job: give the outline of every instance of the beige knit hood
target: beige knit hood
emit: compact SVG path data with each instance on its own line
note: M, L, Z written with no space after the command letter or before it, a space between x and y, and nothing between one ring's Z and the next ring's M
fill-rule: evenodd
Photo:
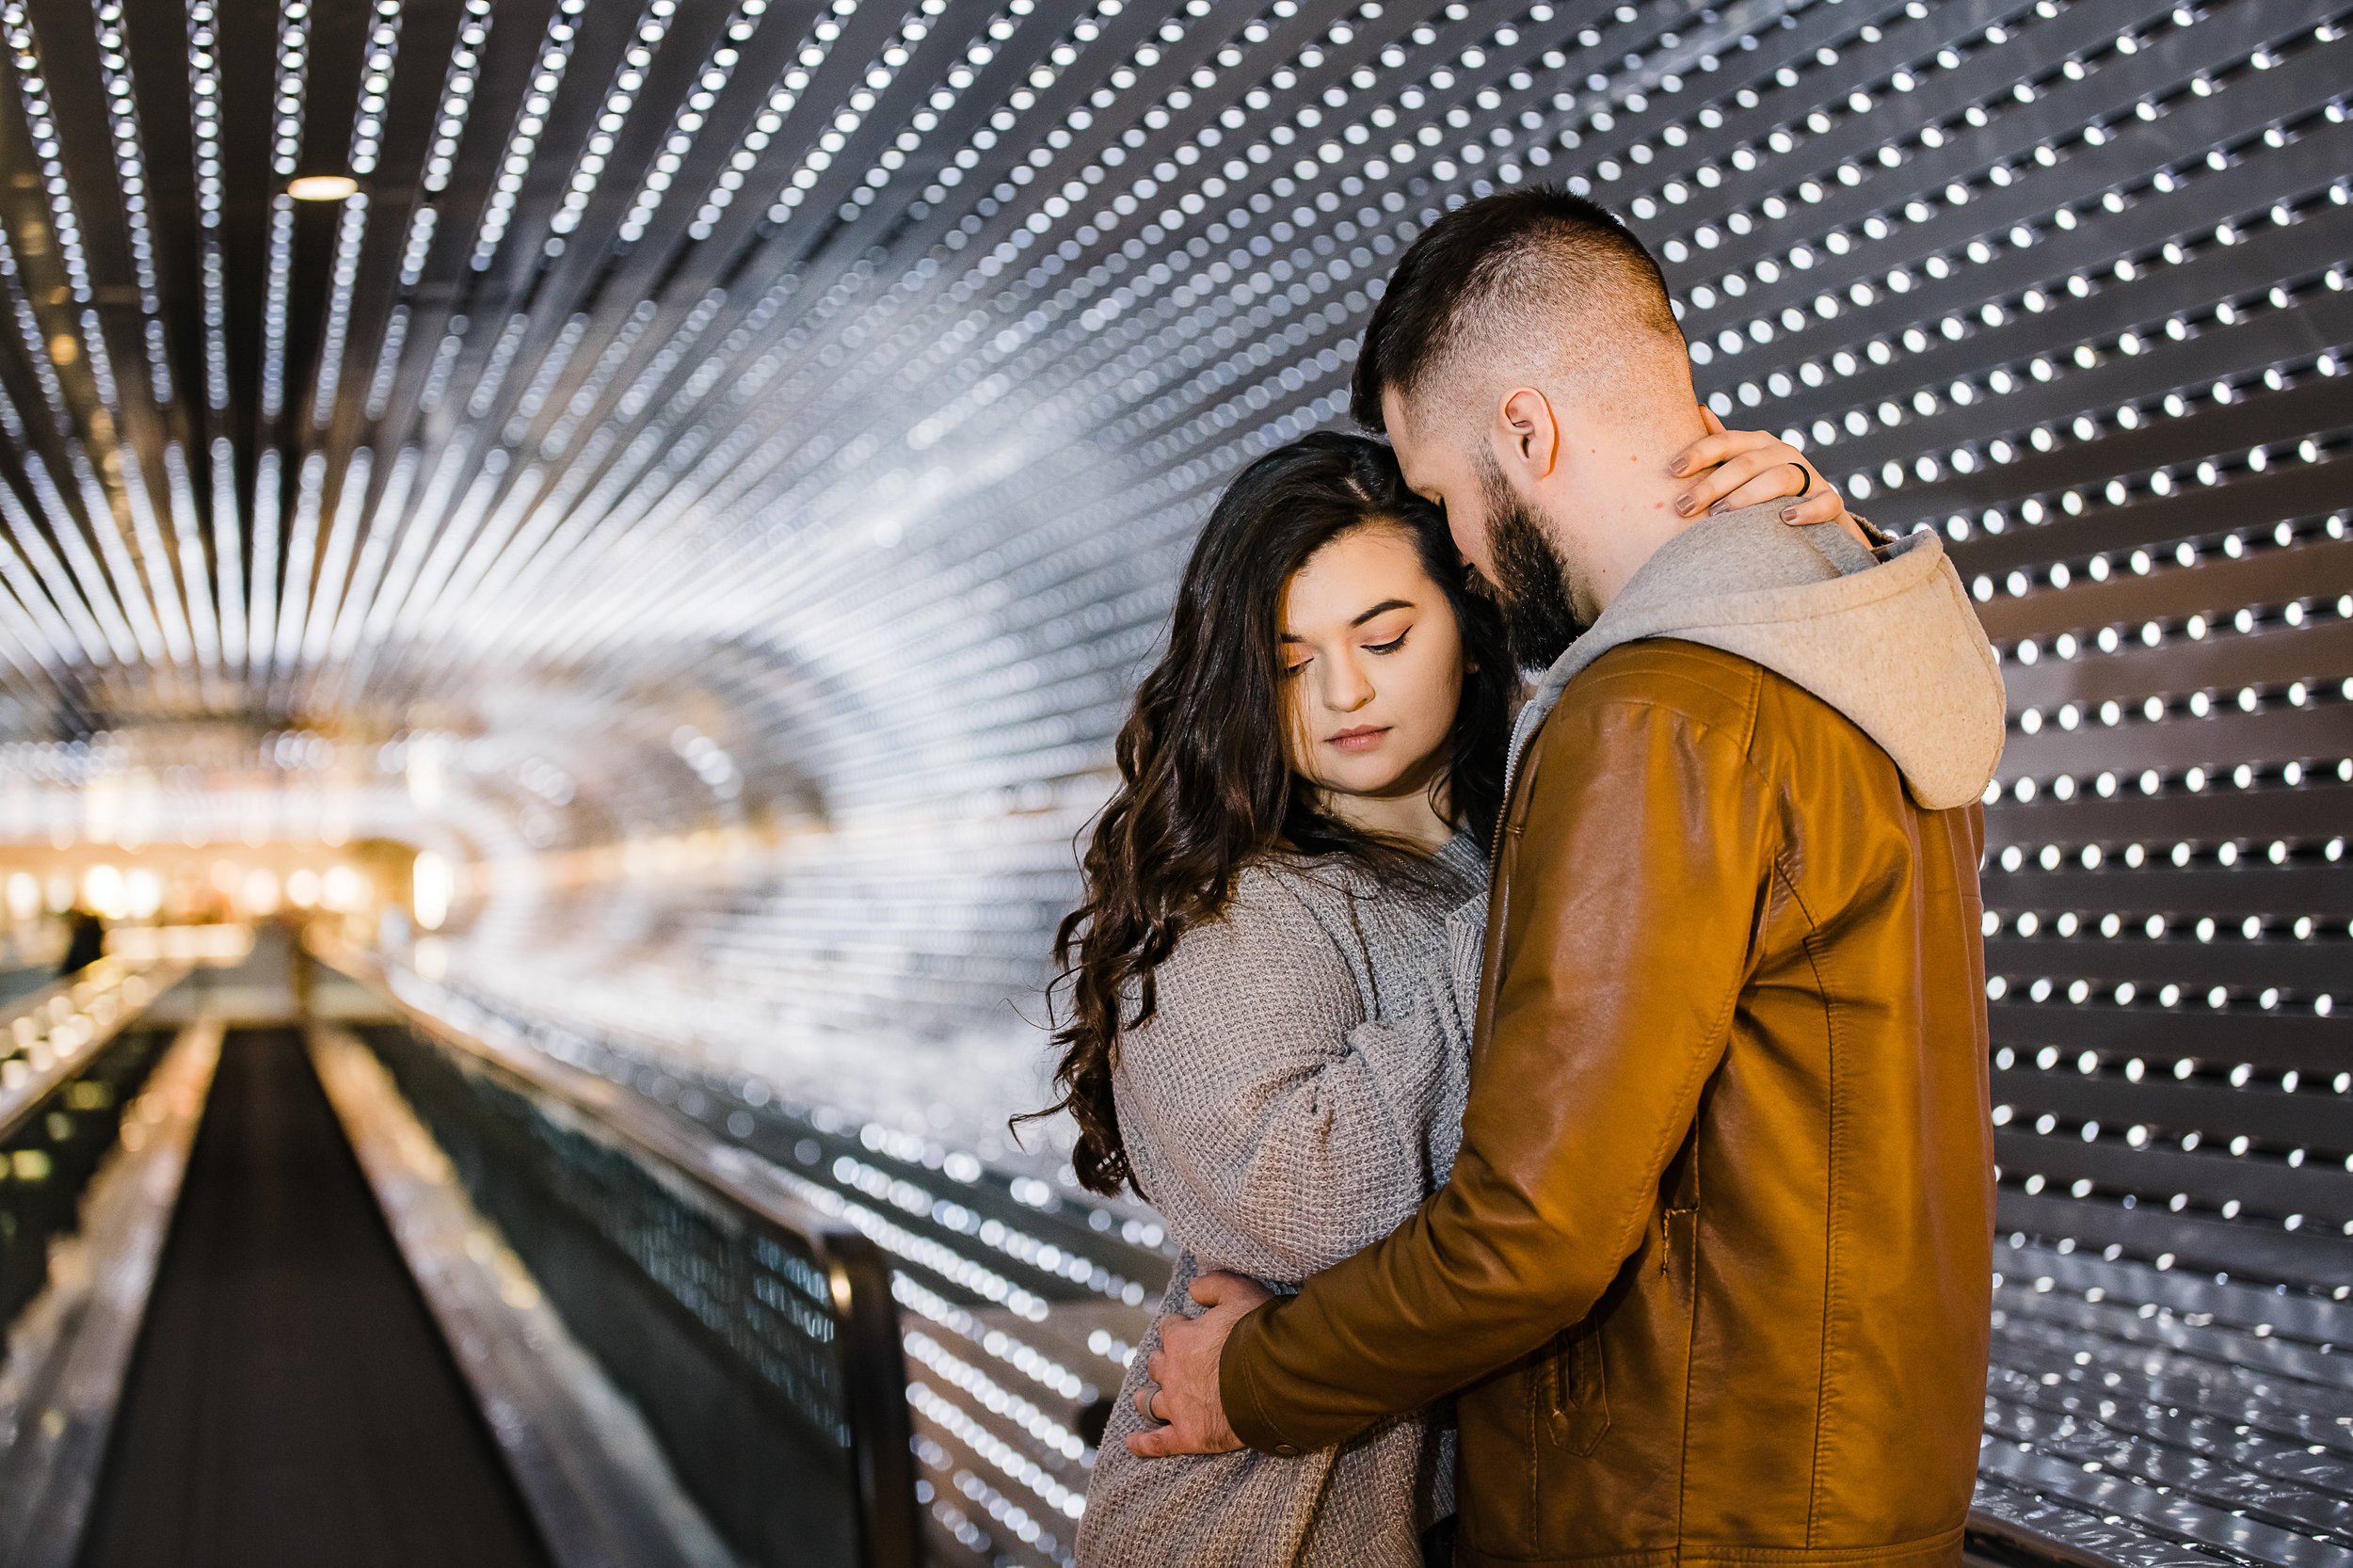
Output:
M1572 678L1613 648L1645 638L1672 636L1749 659L1800 685L1843 713L1891 756L1921 806L1940 810L1977 800L1993 776L2006 737L2006 696L1997 661L1957 574L1933 532L1919 532L1867 551L1835 523L1796 529L1778 520L1779 502L1701 520L1670 540L1641 568L1594 624L1543 676L1514 726L1513 761Z

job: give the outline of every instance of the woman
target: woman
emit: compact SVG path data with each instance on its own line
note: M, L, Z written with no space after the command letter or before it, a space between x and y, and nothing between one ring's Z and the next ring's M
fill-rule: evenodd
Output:
M1181 1250L1162 1311L1187 1311L1191 1280L1219 1267L1289 1288L1395 1229L1447 1176L1460 1137L1472 996L1484 903L1485 842L1501 805L1503 752L1515 678L1495 607L1467 589L1442 516L1406 488L1385 445L1324 432L1267 455L1237 477L1209 518L1182 580L1165 656L1144 680L1115 749L1122 780L1084 855L1085 898L1058 934L1068 992L1057 1083L1080 1130L1072 1160L1082 1183L1106 1194L1129 1185L1159 1208ZM1423 1533L1451 1512L1451 1444L1442 1413L1401 1416L1336 1449L1284 1458L1249 1452L1142 1461L1128 1453L1150 1338L1137 1352L1099 1448L1078 1548L1085 1565L1420 1564ZM1804 474L1751 459L1693 487L1744 504L1801 489ZM1768 437L1715 435L1689 456L1707 464L1780 446Z

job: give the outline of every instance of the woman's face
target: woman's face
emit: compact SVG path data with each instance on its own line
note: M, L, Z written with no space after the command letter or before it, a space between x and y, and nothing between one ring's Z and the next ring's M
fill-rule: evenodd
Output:
M1375 523L1353 529L1320 549L1290 577L1278 606L1288 760L1294 772L1325 792L1341 796L1394 799L1426 791L1443 765L1465 676L1460 630L1446 593L1426 572L1412 536L1400 525Z

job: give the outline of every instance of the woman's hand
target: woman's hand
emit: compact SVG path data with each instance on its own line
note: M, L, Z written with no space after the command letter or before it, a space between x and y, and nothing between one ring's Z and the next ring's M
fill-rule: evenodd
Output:
M1704 405L1699 410L1710 432L1681 452L1670 465L1670 472L1688 481L1677 500L1677 512L1686 517L1718 514L1786 497L1793 498L1781 511L1782 520L1797 526L1839 520L1860 539L1863 532L1848 514L1842 494L1791 445L1763 431L1731 431Z

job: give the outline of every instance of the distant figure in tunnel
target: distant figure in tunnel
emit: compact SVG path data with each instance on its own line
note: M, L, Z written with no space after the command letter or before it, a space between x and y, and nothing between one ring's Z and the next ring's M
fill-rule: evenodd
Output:
M1187 579L1170 647L1120 744L1124 783L1091 848L1063 1080L1082 1128L1078 1169L1098 1186L1132 1176L1187 1247L1172 1304L1140 1354L1096 1473L1080 1544L1087 1562L1408 1561L1457 1480L1459 1528L1417 1547L1455 1563L1776 1563L1787 1568L1958 1562L1975 1469L1988 1334L1992 1208L1977 806L2004 738L1998 665L1932 533L1891 543L1810 496L1794 513L1777 498L1821 483L1788 448L1723 434L1699 407L1660 272L1631 232L1591 202L1541 187L1490 198L1442 218L1409 249L1370 323L1357 369L1356 417L1391 436L1403 483L1361 504L1383 522L1333 533L1247 523L1269 457L1220 504ZM1496 773L1493 624L1458 595L1430 536L1433 508L1497 606L1514 663L1542 670ZM1281 714L1282 777L1240 763L1240 732ZM1281 567L1279 594L1246 591L1227 554ZM1460 1432L1451 1466L1433 1406L1450 1400ZM1438 912L1487 872L1490 899Z
M69 976L98 961L104 954L105 926L100 915L78 902L66 912L64 919L67 929L67 943L56 971L60 977Z
M1485 846L1502 803L1505 743L1518 674L1496 604L1470 589L1441 511L1405 487L1388 447L1366 438L1321 433L1265 456L1236 479L1209 519L1181 586L1167 655L1146 679L1117 746L1123 782L1086 852L1087 899L1062 932L1070 976L1061 1082L1080 1128L1077 1169L1099 1192L1131 1183L1160 1208L1184 1252L1167 1304L1180 1306L1197 1272L1224 1268L1289 1287L1337 1263L1401 1224L1447 1176L1460 1133L1468 1045L1467 1010L1485 896ZM1100 1449L1079 1548L1086 1564L1421 1563L1423 1532L1451 1512L1452 1449L1444 1415L1401 1409L1314 1453L1242 1453L1145 1463L1123 1446L1146 1424L1130 1402L1144 1373L1139 1358ZM1769 436L1717 434L1695 453L1706 494L1787 495L1820 484ZM1822 486L1808 512L1837 519L1844 503ZM1440 978L1451 948L1465 968L1460 984Z

